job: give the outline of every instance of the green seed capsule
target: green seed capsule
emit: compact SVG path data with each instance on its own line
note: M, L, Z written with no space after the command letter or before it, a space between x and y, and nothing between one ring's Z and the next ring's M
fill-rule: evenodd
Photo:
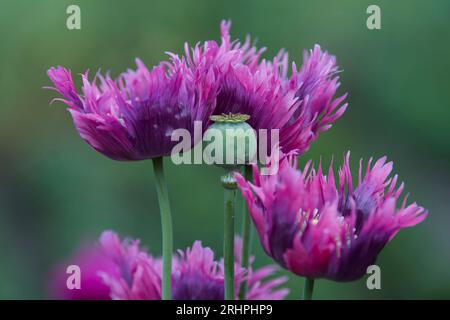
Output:
M248 115L238 114L224 114L211 116L211 120L215 122L207 129L204 135L203 140L204 159L207 164L214 164L225 168L229 170L235 170L243 165L255 162L257 150L257 143L255 131L246 121L250 118Z

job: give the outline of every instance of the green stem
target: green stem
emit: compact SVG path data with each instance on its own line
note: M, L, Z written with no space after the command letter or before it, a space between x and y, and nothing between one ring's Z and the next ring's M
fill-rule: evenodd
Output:
M162 300L171 300L171 278L173 245L172 222L168 193L163 168L163 157L152 158L153 162L154 173L155 175L158 199L160 208L162 231L162 254L163 258L162 277Z
M250 251L252 238L251 218L247 208L246 204L244 200L242 211L242 217L243 221L242 230L242 247L241 266L247 270L248 270L249 264ZM245 300L248 286L247 279L241 283L239 294L239 300ZM246 165L244 171L244 176L247 181L251 181L252 177L252 168L250 165Z
M311 300L312 298L313 291L314 285L314 278L305 278L305 280L303 292L303 300Z
M225 199L224 206L225 204L224 219L224 244L223 248L224 252L224 264L225 300L235 300L234 279L234 228L236 188L235 182L231 172L227 175L222 177L222 183L225 189Z

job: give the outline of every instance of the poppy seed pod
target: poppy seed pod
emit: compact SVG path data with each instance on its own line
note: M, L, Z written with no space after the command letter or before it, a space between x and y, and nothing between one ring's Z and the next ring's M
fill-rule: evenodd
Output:
M257 151L257 143L255 130L246 122L250 117L243 114L223 114L221 115L215 115L210 117L214 122L206 131L203 137L205 162L209 164L214 164L225 168L231 171L238 169L240 166L251 163L255 163Z

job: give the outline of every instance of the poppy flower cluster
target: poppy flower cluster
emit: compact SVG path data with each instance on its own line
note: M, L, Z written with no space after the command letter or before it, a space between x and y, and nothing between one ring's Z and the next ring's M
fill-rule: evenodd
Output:
M224 180L226 189L241 191L265 252L277 263L294 274L311 279L324 278L336 281L353 281L362 277L384 247L402 228L415 226L427 217L427 211L415 203L407 205L407 198L400 200L404 185L397 186L398 176L390 177L393 164L384 157L373 163L369 160L364 173L362 160L359 165L358 182L354 188L348 152L335 180L332 163L325 175L320 164L316 170L309 161L302 170L297 169L297 158L305 153L313 141L343 115L347 108L346 94L336 95L340 85L336 58L317 45L304 53L302 65L298 68L294 62L290 63L287 52L282 50L272 59L262 59L265 48L258 48L248 36L244 42L230 39L231 22L223 21L220 26L221 42L209 41L192 46L186 44L182 55L169 53L168 58L149 70L140 59L136 60L136 69L124 72L115 79L98 73L90 81L88 71L81 75L82 87L79 93L75 87L70 70L60 66L48 69L48 75L62 98L54 99L66 103L80 137L97 151L112 159L122 161L153 159L162 219L163 259L153 257L140 248L138 241L121 241L113 231L103 233L97 246L89 247L74 259L85 269L83 289L77 293L55 286L58 297L80 299L222 299L232 296L247 299L283 299L289 291L278 287L287 281L282 277L271 278L276 270L272 265L254 270L248 256L248 237L244 237L244 243L237 239L233 257L234 217L234 195L228 194L226 204L224 242L224 260L216 261L212 250L197 241L191 247L174 255L172 251L172 234L169 201L162 168L162 158L171 154L176 143L172 136L174 130L183 129L193 134L195 123L200 122L205 130L212 124L211 119L233 120L239 118L254 130L276 130L280 135L275 147L283 155L276 174L263 175L256 164L252 164L253 178L240 174L234 166ZM63 283L58 276L54 283ZM199 141L192 141L191 148Z
M83 247L74 256L67 260L64 264L78 265L83 273L80 285L80 290L69 290L66 285L64 269L60 267L56 268L52 276L51 293L54 298L65 299L108 300L162 300L162 263L161 258L150 255L146 250L142 249L138 240L127 239L121 240L117 234L111 231L104 231L97 243ZM224 283L223 260L215 260L213 250L202 245L201 241L195 241L191 247L184 250L180 250L173 256L172 289L174 300L224 300ZM271 265L267 265L260 268L253 268L251 264L246 271L240 266L241 246L241 240L237 237L235 251L236 259L235 270L235 281L237 286L244 281L248 282L247 300L281 300L289 293L288 289L278 287L287 281L286 277L275 276L278 267Z

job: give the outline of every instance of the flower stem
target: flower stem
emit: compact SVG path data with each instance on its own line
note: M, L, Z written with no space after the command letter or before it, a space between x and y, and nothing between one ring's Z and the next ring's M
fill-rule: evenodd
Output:
M222 183L225 189L224 206L225 204L224 217L224 244L223 248L224 252L224 264L225 300L235 300L234 279L234 239L235 209L236 187L235 181L231 172L222 177Z
M243 225L242 226L242 247L241 266L247 270L248 270L249 264L250 251L252 239L252 235L251 220L245 201L244 202L242 212ZM247 279L241 283L239 294L239 300L245 300L248 286ZM250 181L252 178L252 168L250 165L246 165L244 171L245 180Z
M163 164L163 157L152 158L153 162L154 173L156 178L156 185L161 217L162 233L162 254L163 258L162 283L162 300L171 300L171 279L172 261L173 243L172 224L172 220L169 201L167 187L164 175Z
M303 292L303 300L311 300L312 298L313 291L314 285L314 278L305 278L305 280Z

